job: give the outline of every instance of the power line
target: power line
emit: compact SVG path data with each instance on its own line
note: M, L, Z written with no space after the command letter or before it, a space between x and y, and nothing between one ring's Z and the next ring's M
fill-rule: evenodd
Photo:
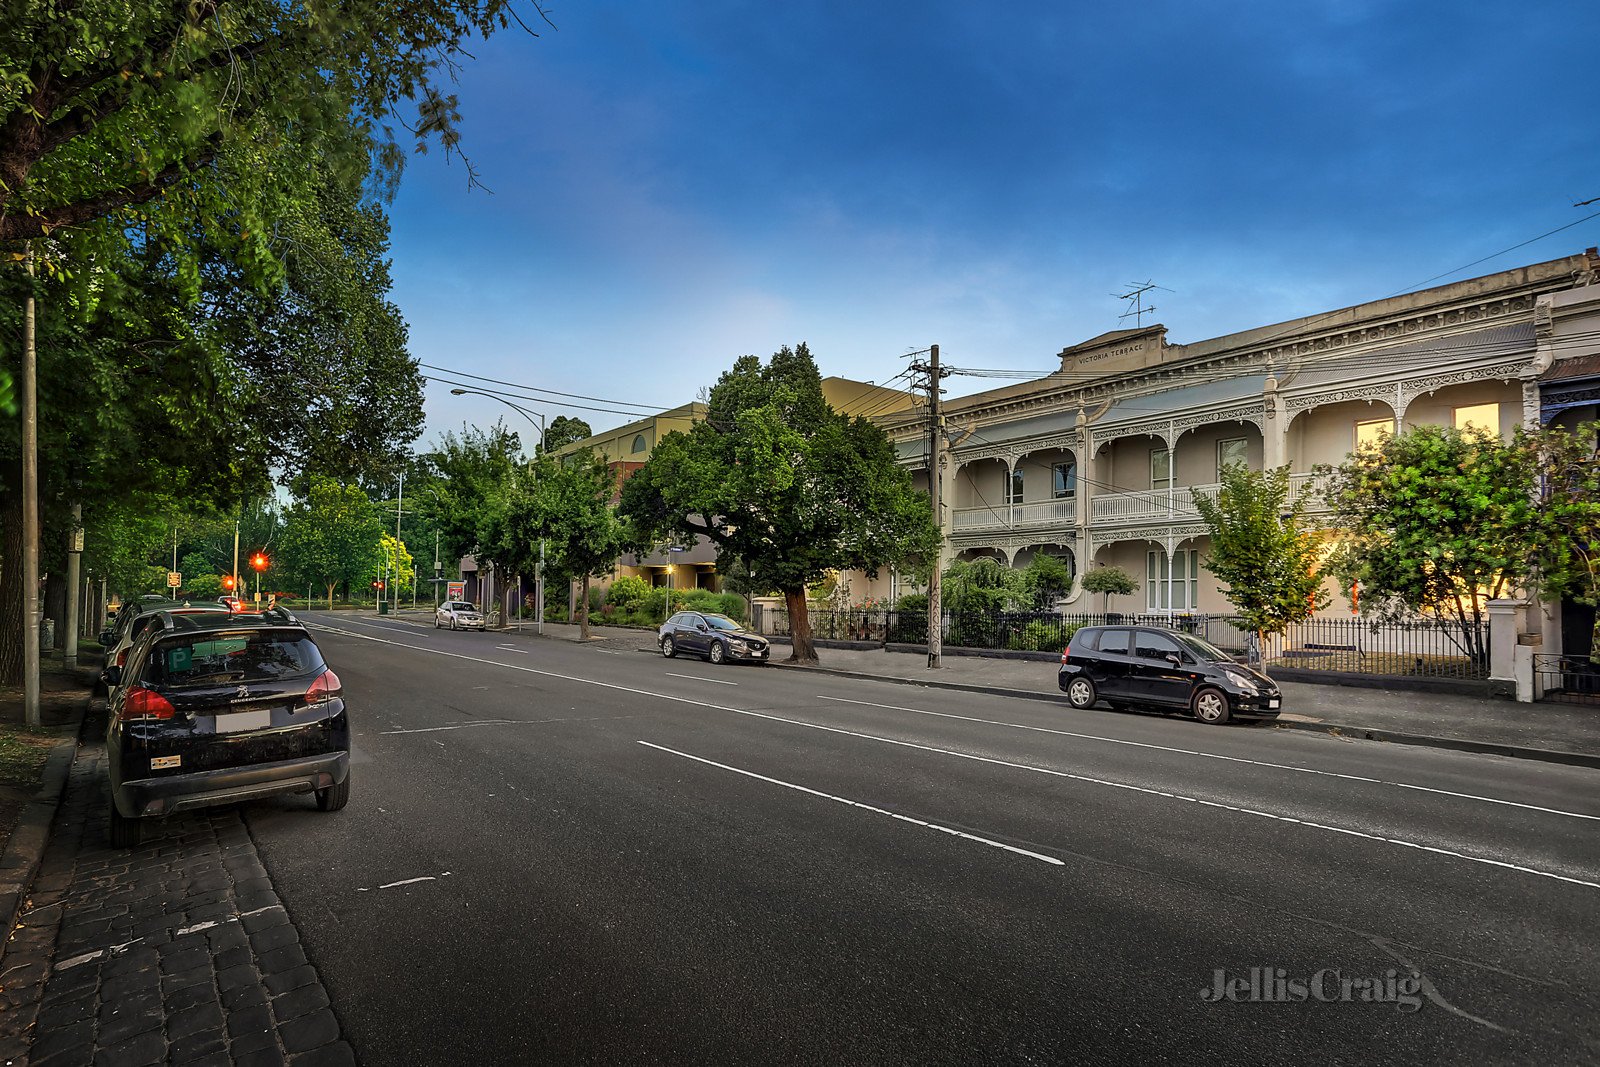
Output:
M545 393L555 396L594 401L598 403L615 405L620 407L641 408L665 411L670 409L664 406L641 404L618 400L564 392L486 377L456 370L446 367L419 362L419 366L428 369L450 374L459 378L466 378L508 387L526 392Z
M656 411L633 411L616 408L600 407L553 400L546 397L532 397L508 391L487 389L475 383L463 381L458 381L436 375L423 375L424 380L461 388L502 398L507 398L555 408L582 410L627 415L636 418L649 418L661 413Z

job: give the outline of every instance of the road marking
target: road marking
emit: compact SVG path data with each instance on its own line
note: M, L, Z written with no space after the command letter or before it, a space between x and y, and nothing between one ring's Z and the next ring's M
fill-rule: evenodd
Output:
M693 676L669 672L665 672L668 676L716 684L735 686L739 685L740 683L732 681L707 678L700 676Z
M510 651L520 654L528 654L528 650L516 648L511 646L500 645L495 647L500 650Z
M626 719L635 717L630 715L617 716L579 717L554 718L539 720L514 720L510 719L492 720L477 720L435 727L419 728L399 728L380 732L381 735L401 735L451 731L481 726L502 725L527 725L577 722L606 721L616 719Z
M981 718L828 696L818 694L817 699L912 713L1069 737L1207 758L1262 767L1394 787L1490 803L1576 818L1600 821L1600 816L1442 789L1357 775L1282 764L1175 747Z
M1155 789L985 757L753 711L713 704L705 701L508 663L427 647L404 645L398 642L362 634L349 635L362 640L535 674L546 677L623 692L638 696L726 712L976 761L1221 809L1424 851L1600 890L1600 883L1412 842L1221 803Z
M385 889L424 882L428 881L437 880L436 876L422 876L394 882L378 886L377 889Z
M123 954L125 950L145 939L141 937L127 942L81 954L55 964L52 970L59 972L105 957L113 957ZM283 904L273 904L247 912L237 914L223 919L206 921L188 926L176 928L172 931L172 937L179 937L238 922L244 918L283 908Z
M1064 861L1054 857L1024 849L998 841L904 815L868 804L777 779L649 742L640 740L638 744L735 773L889 817L894 819L1039 860L1053 865L1064 866Z

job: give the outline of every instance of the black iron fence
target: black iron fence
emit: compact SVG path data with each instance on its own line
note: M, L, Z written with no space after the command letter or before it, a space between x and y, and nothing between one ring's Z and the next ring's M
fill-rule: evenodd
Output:
M1586 656L1537 655L1533 656L1535 677L1535 691L1543 701L1600 706L1600 666Z
M1384 623L1362 618L1317 618L1291 626L1285 634L1268 638L1263 648L1234 616L1195 614L1061 614L1050 612L946 613L943 620L943 642L946 646L979 650L1062 651L1078 628L1087 625L1146 625L1192 634L1243 660L1260 660L1265 666L1368 674L1483 679L1488 675L1488 624L1461 624L1425 618ZM928 634L928 613L873 609L815 610L808 613L814 639L876 643L925 644ZM781 608L764 611L758 624L763 632L786 637L790 631L787 611Z

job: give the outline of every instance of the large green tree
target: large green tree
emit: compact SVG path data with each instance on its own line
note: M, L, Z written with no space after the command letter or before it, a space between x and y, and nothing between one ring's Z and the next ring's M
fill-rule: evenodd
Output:
M342 584L367 581L379 565L383 527L367 495L357 485L342 485L331 479L319 476L310 478L306 498L288 511L275 568L296 584L318 585L324 589L331 610L336 589Z
M1307 619L1327 603L1320 563L1321 540L1306 526L1304 500L1291 497L1288 466L1256 472L1243 464L1228 464L1222 468L1220 488L1215 498L1200 493L1195 496L1196 505L1209 530L1210 540L1205 567L1228 587L1225 594L1247 628L1257 635L1257 648L1265 648L1265 637L1285 632L1289 625Z
M1531 452L1538 466L1539 534L1534 546L1539 582L1547 596L1565 596L1592 607L1600 607L1600 424L1593 423L1570 430L1558 426L1519 438L1519 444ZM1597 611L1590 647L1590 660L1600 665L1600 611Z
M742 357L710 390L705 418L685 432L665 434L644 466L623 485L620 508L640 541L705 536L719 547L719 561L737 560L786 597L793 641L792 663L816 663L805 590L831 572L855 568L871 573L888 564L910 569L933 555L938 537L926 496L916 491L882 430L863 418L850 418L832 410L822 394L820 373L805 344L783 348L765 363L753 356Z
M1461 651L1476 662L1487 663L1485 627L1487 600L1526 586L1535 572L1539 517L1536 501L1537 452L1480 429L1422 425L1361 447L1331 473L1327 495L1336 512L1342 540L1329 565L1346 588L1359 582L1361 612L1385 619L1424 613L1452 622Z

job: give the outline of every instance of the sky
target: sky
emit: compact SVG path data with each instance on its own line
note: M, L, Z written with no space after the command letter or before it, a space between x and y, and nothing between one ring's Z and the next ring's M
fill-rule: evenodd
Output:
M1188 343L1404 292L1567 255L1600 243L1600 217L1497 256L1504 250L1600 211L1600 171L1600 126L1594 106L1600 4L1333 0L1109 3L831 2L552 0L537 40L514 30L474 45L458 76L463 146L486 189L470 189L464 165L437 152L413 157L391 205L394 298L410 325L411 353L424 364L603 401L564 399L613 412L516 401L539 414L583 417L597 431L692 399L741 357L807 341L823 373L885 383L906 369L906 352L938 343L946 366L1051 372L1060 349L1132 323L1117 295L1146 280L1170 343ZM528 424L500 403L429 381L422 446L465 424ZM955 397L1002 383L958 374L944 383Z

